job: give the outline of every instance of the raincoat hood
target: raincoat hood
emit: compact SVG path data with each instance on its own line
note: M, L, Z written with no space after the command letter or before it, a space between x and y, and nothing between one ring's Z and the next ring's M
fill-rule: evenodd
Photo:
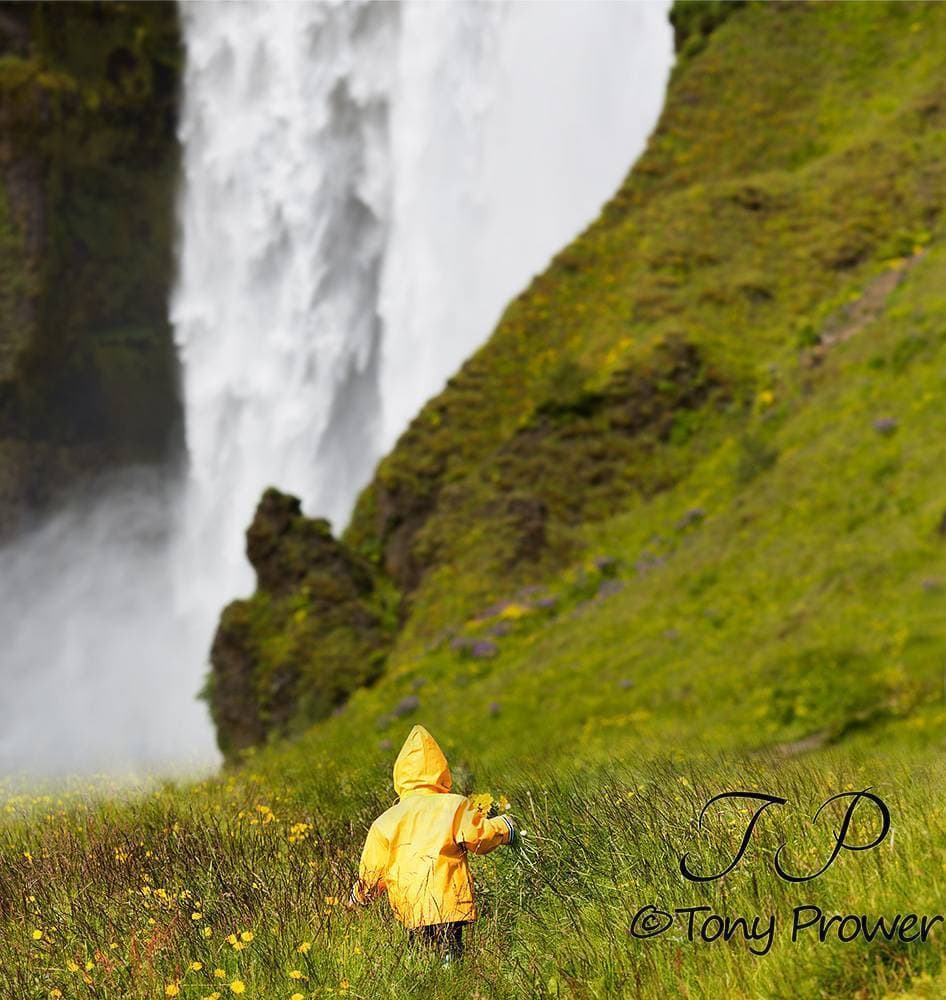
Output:
M400 751L394 765L393 776L395 790L399 797L414 790L426 790L434 792L449 793L452 786L452 779L447 761L439 745L423 726L417 725L412 729Z

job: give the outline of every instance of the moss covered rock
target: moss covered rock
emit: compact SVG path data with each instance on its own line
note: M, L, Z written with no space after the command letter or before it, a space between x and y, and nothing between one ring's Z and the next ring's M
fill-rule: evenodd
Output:
M41 511L66 488L107 467L126 463L166 461L180 445L182 421L177 391L177 365L167 311L173 264L174 199L179 157L174 128L181 55L177 12L174 3L28 3L3 5L0 15L0 533L9 530L23 514Z
M740 7L745 5L746 0L675 0L670 13L670 20L674 30L675 49L679 57L684 58L698 53L705 45L711 33Z
M333 537L327 520L304 517L298 499L269 488L263 496L247 534L247 554L257 574L257 590L250 599L233 602L224 611L211 649L212 670L206 691L222 751L228 757L271 736L291 733L337 709L354 689L372 682L379 675L394 631L396 596L388 583L363 559Z

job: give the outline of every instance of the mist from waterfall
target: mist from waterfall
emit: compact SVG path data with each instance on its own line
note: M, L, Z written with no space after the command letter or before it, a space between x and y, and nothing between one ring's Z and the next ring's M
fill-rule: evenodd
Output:
M227 601L252 591L253 577L243 553L244 533L262 489L271 484L302 497L305 512L327 516L340 531L376 462L421 405L490 333L507 301L598 212L642 149L660 111L673 52L666 4L354 3L186 3L181 6L187 56L179 131L183 148L178 279L170 307L182 368L188 466L182 475L130 469L107 478L95 497L77 500L33 534L0 551L0 622L4 728L0 735L0 772L161 771L213 764L217 755L205 706L194 699L207 670L207 654L219 611Z

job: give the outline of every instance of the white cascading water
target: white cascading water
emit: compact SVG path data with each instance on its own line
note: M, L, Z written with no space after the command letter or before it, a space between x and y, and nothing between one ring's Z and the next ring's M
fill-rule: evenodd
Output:
M489 333L506 302L599 210L641 150L659 112L673 55L667 3L354 3L188 3L181 6L187 53L180 131L183 149L179 275L170 310L182 365L188 468L182 482L137 469L115 476L92 501L78 502L0 554L0 625L5 729L0 734L0 772L152 772L208 765L217 759L206 709L196 699L221 605L253 588L242 539L261 491L270 484L301 496L307 513L327 516L341 529L376 462L423 402Z

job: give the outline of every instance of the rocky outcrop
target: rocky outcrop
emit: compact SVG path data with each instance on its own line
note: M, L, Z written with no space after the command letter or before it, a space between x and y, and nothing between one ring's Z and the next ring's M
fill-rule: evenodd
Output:
M206 692L223 754L231 759L242 749L297 730L325 716L342 704L353 690L374 680L380 673L395 628L396 594L386 580L365 561L332 536L328 521L303 516L298 499L269 488L263 496L247 534L247 554L257 574L257 590L251 598L234 602L224 610L211 650L212 669Z
M166 309L172 277L175 189L179 158L174 126L181 53L175 4L27 3L0 5L0 537L26 517L40 512L70 487L116 464L165 461L177 452L182 424L177 392L177 367Z
M694 55L702 50L711 34L739 8L745 5L745 0L675 0L670 13L670 20L674 30L675 49L679 59Z

